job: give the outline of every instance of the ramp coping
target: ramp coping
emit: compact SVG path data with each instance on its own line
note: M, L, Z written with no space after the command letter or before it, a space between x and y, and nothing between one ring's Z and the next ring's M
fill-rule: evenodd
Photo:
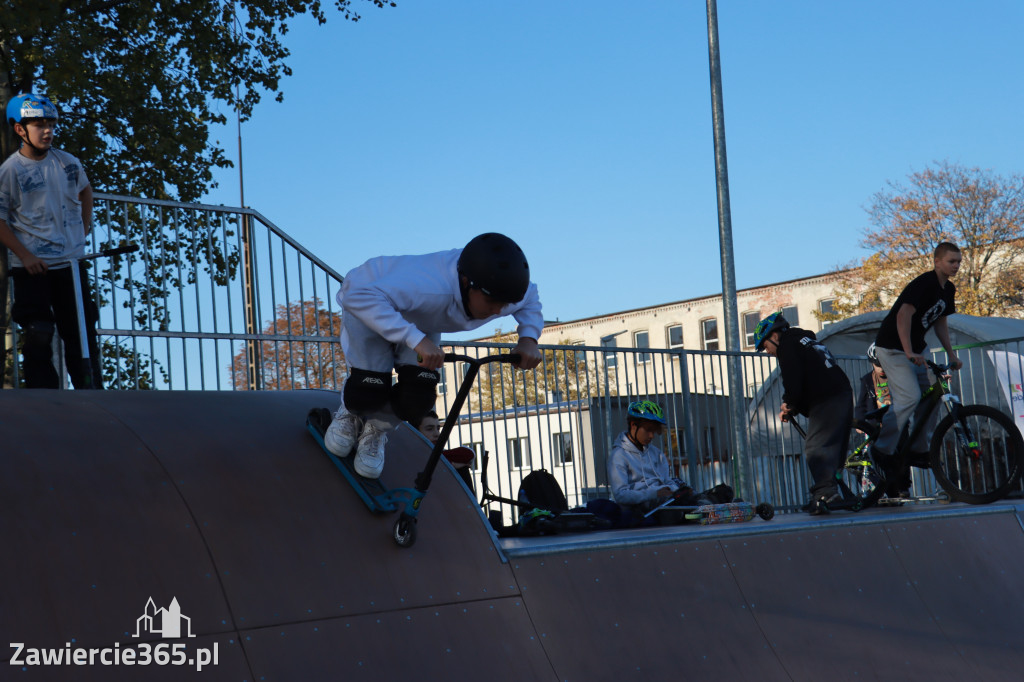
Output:
M934 520L955 517L965 517L1001 514L1014 514L1024 533L1024 500L1006 500L989 505L977 506L963 504L921 505L908 505L884 511L876 509L858 513L838 513L824 517L811 517L802 513L786 513L766 522L759 519L743 523L698 526L694 525L657 527L603 531L586 534L501 538L499 542L505 554L511 558L538 556L551 554L671 544L748 536L775 535L813 530L831 530L850 527Z

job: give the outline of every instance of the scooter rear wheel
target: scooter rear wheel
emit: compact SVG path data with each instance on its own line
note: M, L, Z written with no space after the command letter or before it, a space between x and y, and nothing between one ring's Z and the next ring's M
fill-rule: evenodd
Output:
M411 547L415 543L417 534L417 522L415 518L403 512L393 526L393 538L398 546L405 548Z

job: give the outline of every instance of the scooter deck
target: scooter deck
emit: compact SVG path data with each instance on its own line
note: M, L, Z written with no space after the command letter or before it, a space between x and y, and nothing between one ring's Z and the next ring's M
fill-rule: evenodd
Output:
M398 506L390 498L391 491L378 479L368 479L357 474L353 468L354 456L339 458L327 449L324 442L324 435L332 417L329 411L325 408L313 408L307 417L306 423L307 429L325 453L350 484L371 512L381 514L390 513L398 510Z

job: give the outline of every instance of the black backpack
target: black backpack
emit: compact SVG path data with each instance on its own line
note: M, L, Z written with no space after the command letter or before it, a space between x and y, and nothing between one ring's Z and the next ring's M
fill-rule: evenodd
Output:
M526 476L522 481L518 494L519 503L524 503L532 507L546 510L558 514L568 511L567 500L556 478L550 473L543 469L539 469Z

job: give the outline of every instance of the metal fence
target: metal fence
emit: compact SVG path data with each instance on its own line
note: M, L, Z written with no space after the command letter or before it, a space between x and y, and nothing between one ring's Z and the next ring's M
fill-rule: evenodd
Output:
M673 473L700 491L721 482L735 484L739 467L745 467L750 488L742 493L749 499L770 502L781 510L794 510L805 504L811 482L803 458L802 437L778 419L782 389L775 359L762 354L700 351L572 346L542 346L546 361L534 371L522 372L506 368L479 379L452 435L452 445L468 446L478 454L473 474L479 492L485 479L482 462L487 461L486 484L496 497L516 498L523 477L541 468L555 475L572 506L610 495L605 467L612 443L625 428L627 403L642 399L656 400L665 408L668 424L658 443L667 454ZM1009 353L1020 377L1024 353L1024 339L1012 339L958 350L965 367L953 375L952 387L966 404L987 403L1011 415L1024 397L995 372L991 353ZM739 445L733 442L729 421L727 357L739 355L743 369L742 391L747 407L747 451L737 458ZM854 386L871 368L865 356L838 356L838 360ZM458 368L447 366L438 413L445 413L461 376ZM452 344L456 351L477 357L510 348L501 344ZM926 471L914 470L915 490L924 495L935 492L935 479ZM503 511L506 521L513 517L510 504ZM932 356L944 362L944 352Z
M118 389L234 390L324 388L338 391L347 372L337 341L341 316L334 298L342 277L255 210L97 195L91 246L96 250L129 242L141 245L140 251L90 263L94 294L101 310L99 329L108 387ZM809 485L799 437L777 419L782 391L774 359L757 353L542 345L545 361L538 369L525 373L495 362L478 379L450 442L476 450L474 479L480 493L486 454L488 488L498 497L515 498L522 478L541 467L555 475L573 506L609 494L605 466L613 439L625 428L625 408L631 400L650 398L665 407L669 424L660 442L676 474L700 491L721 482L748 481L745 497L791 510L804 503ZM986 403L1013 414L1012 401L1024 399L994 370L997 352L1020 376L1024 339L1010 339L960 350L965 365L952 382L966 403ZM748 406L747 443L737 443L729 421L729 395L739 391ZM460 366L448 365L439 389L438 413L445 415L463 375ZM510 348L489 343L453 343L447 347L474 357ZM853 383L870 368L865 357L842 356L838 359ZM743 371L741 386L729 386L726 359L739 355ZM918 490L929 491L935 486L929 475L917 477Z
M97 193L90 240L91 251L132 243L142 247L135 253L90 261L93 292L101 311L98 329L108 388L197 390L338 388L346 370L337 343L340 315L333 297L342 279L340 275L255 210L134 198Z

